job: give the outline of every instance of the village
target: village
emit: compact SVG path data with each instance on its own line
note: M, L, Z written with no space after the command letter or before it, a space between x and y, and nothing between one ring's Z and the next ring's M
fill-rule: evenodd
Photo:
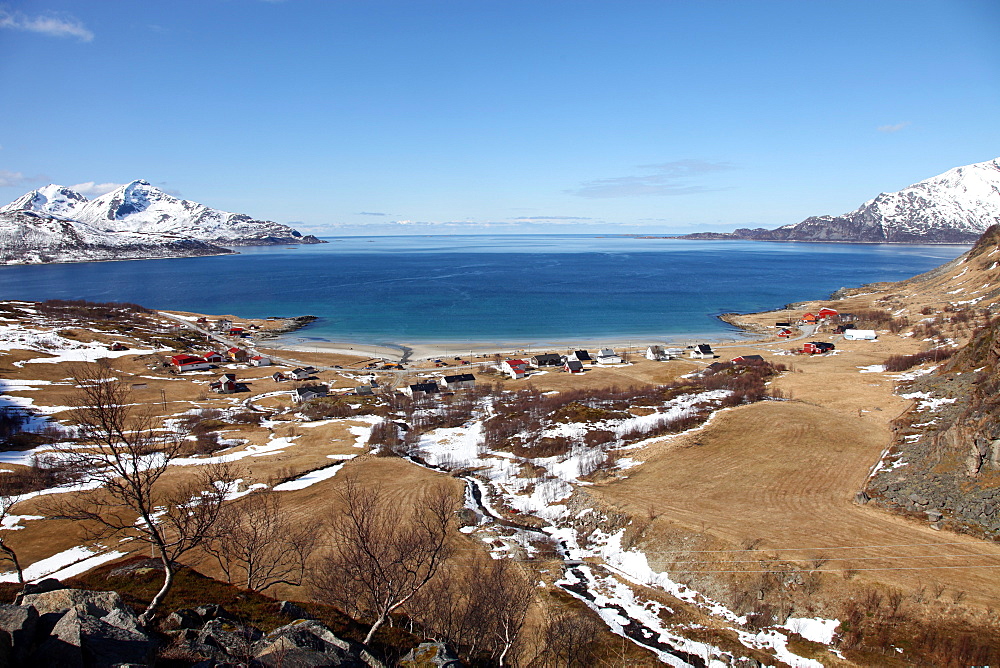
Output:
M369 396L383 389L377 378L378 374L390 373L390 380L384 383L390 391L397 391L409 397L426 397L474 388L477 378L472 372L452 373L428 369L464 367L488 374L492 378L500 375L515 381L553 370L573 375L582 375L588 370L626 365L639 358L655 362L678 360L718 360L720 355L711 343L696 343L684 347L650 344L643 350L627 349L620 353L610 347L602 347L593 355L586 349L569 350L564 353L538 352L522 358L505 356L500 353L467 358L456 356L449 362L439 358L417 361L408 370L406 365L385 360L356 360L348 363L347 371L354 367L368 375L348 374L352 378L363 378L368 382L337 390L346 395ZM224 318L214 320L198 315L193 325L209 342L222 344L224 352L192 350L172 355L164 363L173 373L188 374L225 368L232 369L209 381L209 389L217 394L249 393L250 389L233 371L243 368L276 367L269 377L274 383L295 382L295 387L289 391L294 403L300 404L316 398L329 396L332 388L327 384L305 384L318 379L319 367L305 364L299 366L281 356L257 354L253 349L254 335L262 331L260 323L238 324ZM824 306L814 313L806 311L795 321L775 321L770 335L777 340L797 340L826 332L847 341L873 341L878 338L875 329L857 329L853 315ZM837 345L830 341L809 341L786 351L791 354L820 355L834 351ZM740 354L729 360L733 364L755 364L765 361L761 354ZM712 361L704 369L710 373L722 367L723 363ZM321 369L336 372L346 370L342 364ZM421 377L415 382L404 382L415 375ZM717 349L740 345L731 343Z

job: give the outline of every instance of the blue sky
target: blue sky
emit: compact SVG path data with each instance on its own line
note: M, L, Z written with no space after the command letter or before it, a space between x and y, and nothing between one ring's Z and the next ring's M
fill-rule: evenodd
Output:
M949 168L1000 157L1000 4L994 0L819 2L569 1L181 0L154 3L117 0L0 2L0 199L5 202L47 182L80 186L91 195L138 178L209 206L293 224L305 231L330 235L366 230L374 233L539 231L680 232L795 223L810 215L845 213L882 191L894 191Z

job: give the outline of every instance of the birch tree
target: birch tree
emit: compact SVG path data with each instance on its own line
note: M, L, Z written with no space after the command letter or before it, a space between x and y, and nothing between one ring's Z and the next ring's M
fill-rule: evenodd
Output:
M161 587L139 618L141 624L148 626L172 585L178 558L205 543L218 518L227 494L234 484L235 475L228 464L212 464L187 470L182 481L168 483L164 478L173 461L180 455L183 442L180 435L160 427L150 411L134 404L130 386L124 379L103 365L80 366L73 375L78 391L72 398L73 416L79 442L73 446L58 448L60 463L94 488L89 492L58 495L53 514L83 522L91 539L122 538L148 544L162 564L164 577Z
M336 605L353 617L373 620L363 643L368 646L378 630L389 621L391 614L400 609L428 584L452 555L451 532L459 505L455 494L443 485L431 489L417 497L408 508L393 502L380 487L364 487L354 478L347 478L336 493L343 506L330 520L331 549L319 562L312 578L313 593L318 600Z

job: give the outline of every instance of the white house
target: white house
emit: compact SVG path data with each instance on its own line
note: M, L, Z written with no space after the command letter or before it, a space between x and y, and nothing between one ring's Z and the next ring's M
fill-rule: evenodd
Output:
M250 358L250 363L254 366L260 367L267 366L271 366L271 361L269 358L257 355Z
M846 340L877 340L877 335L874 330L870 330L848 329L843 332L844 338Z
M666 350L661 346L657 345L650 345L646 351L645 357L650 360L655 361L665 361L670 359L670 357Z
M528 364L526 361L519 359L508 359L501 363L499 368L501 372L509 374L512 379L519 379L524 378L527 372Z
M689 354L689 358L696 359L713 358L718 357L709 344L699 344L690 349Z
M597 364L621 364L623 361L621 357L610 348L604 348L599 351L596 358Z
M432 382L423 382L410 385L402 388L401 392L409 396L414 398L422 396L438 394L440 390L436 382L430 381Z

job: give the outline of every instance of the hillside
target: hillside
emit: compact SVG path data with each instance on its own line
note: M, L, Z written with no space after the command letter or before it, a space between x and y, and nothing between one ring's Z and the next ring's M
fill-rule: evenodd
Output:
M179 199L140 179L92 200L66 187L51 185L32 191L1 208L0 212L31 211L62 219L80 222L102 231L170 235L224 246L322 243L316 237L302 234L289 226L271 221L257 220L245 214L225 212L192 201Z
M990 226L1000 221L1000 158L989 161L955 168L896 192L880 194L851 212L836 216L827 215L810 217L800 223L783 226L772 230L740 228L731 233L701 233L685 235L685 239L737 239L783 241L828 241L882 243L973 243Z
M205 242L176 235L135 232L108 232L83 223L25 210L0 212L0 265L166 258L228 254L234 251Z

